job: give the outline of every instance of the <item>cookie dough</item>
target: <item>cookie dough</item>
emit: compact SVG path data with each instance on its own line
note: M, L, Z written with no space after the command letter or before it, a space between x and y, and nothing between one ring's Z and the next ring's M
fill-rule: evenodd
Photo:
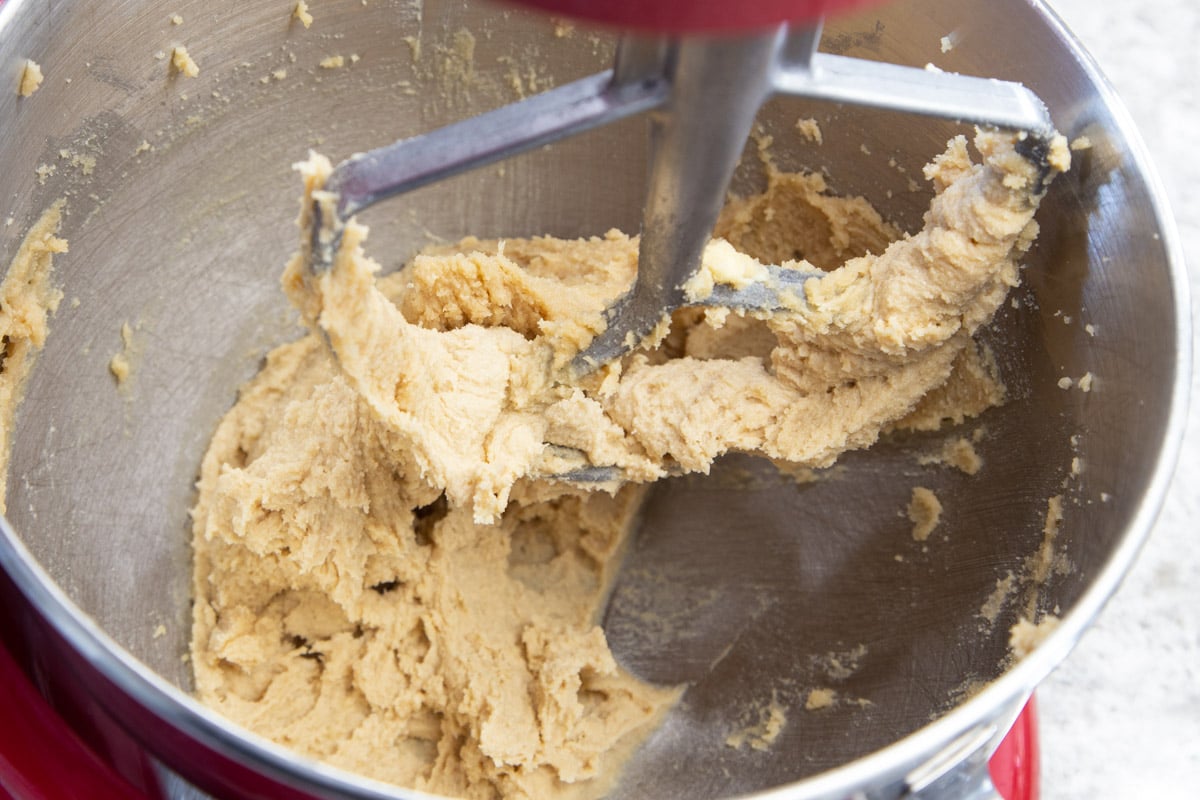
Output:
M6 510L6 493L12 431L16 412L30 371L46 340L49 318L57 309L64 295L52 282L53 256L68 252L68 242L57 235L66 205L61 199L47 209L26 234L0 285L0 358L0 514Z
M35 62L31 59L27 59L23 67L18 87L18 95L21 97L28 97L38 90L44 79L43 72L39 64Z
M453 507L472 507L477 522L495 521L507 507L512 489L523 479L563 471L555 459L566 448L581 452L592 465L618 467L629 481L652 481L675 469L705 472L717 456L732 449L811 466L826 466L847 449L869 446L883 428L914 410L924 395L946 383L956 358L971 348L971 334L989 319L1018 277L1018 261L1037 233L1033 216L1043 183L1039 168L1015 152L1015 137L982 132L975 141L985 160L973 165L965 138L958 138L925 170L938 191L921 232L898 240L864 201L838 201L822 194L819 179L779 179L765 195L730 207L704 257L705 273L754 275L765 261L799 268L830 267L824 278L808 280L790 310L756 319L717 309L677 333L678 348L637 353L578 382L563 378L570 360L605 324L603 312L628 286L635 272L636 240L611 231L604 239L574 242L470 242L459 252L419 256L407 273L411 287L393 304L374 283L378 265L361 251L366 228L348 223L332 269L314 278L305 251L294 258L285 275L285 289L308 321L328 338L349 383L414 458L429 483L444 488ZM308 196L330 201L320 189L330 164L318 156L304 166ZM1070 156L1060 137L1052 159L1065 166Z
M912 538L916 541L926 541L939 524L943 508L941 503L934 492L926 487L913 487L911 498L906 510L908 520L913 523L912 532Z
M187 77L196 77L200 74L198 65L188 52L186 47L182 46L177 46L172 50L171 57L171 65L176 72Z
M1012 658L1018 661L1031 653L1062 624L1060 619L1054 615L1045 615L1036 624L1023 616L1010 628L1009 647Z
M705 472L721 453L745 450L797 465L824 466L848 449L868 446L889 426L976 413L999 396L999 385L973 338L1018 279L1018 260L1036 235L1035 212L1046 178L1066 166L1066 142L1055 142L1047 167L1022 157L1018 137L981 132L975 142L983 162L973 164L966 139L955 139L926 171L938 192L921 231L904 237L861 200L830 197L819 177L772 174L765 194L729 204L704 259L712 281L753 280L764 264L824 270L774 315L688 309L675 313L664 339L578 380L566 367L603 325L603 312L636 276L637 240L614 231L593 239L468 240L422 253L399 274L383 277L362 248L367 228L350 221L329 273L312 276L304 249L289 263L282 284L313 333L275 350L219 427L203 463L194 515L195 579L193 657L198 697L236 722L307 755L383 780L442 794L467 797L598 796L610 785L624 756L650 732L681 690L648 686L619 669L596 622L645 483L677 470ZM624 480L595 488L551 480L573 457L618 468ZM311 199L320 199L330 163L316 156L301 167L305 179L301 247L308 248Z

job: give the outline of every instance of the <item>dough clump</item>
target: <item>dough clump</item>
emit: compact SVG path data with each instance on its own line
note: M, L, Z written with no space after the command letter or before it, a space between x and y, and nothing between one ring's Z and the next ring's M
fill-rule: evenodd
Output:
M44 75L40 65L32 60L27 59L22 70L18 88L18 95L21 97L28 97L35 93L41 85L44 79Z
M171 64L175 71L187 77L193 78L199 76L199 66L191 56L185 46L177 46L172 50L171 57Z
M1047 177L1058 168L1021 156L1019 137L981 132L975 142L983 161L973 163L966 139L956 138L926 171L937 193L921 231L905 237L861 199L831 197L819 177L771 173L766 193L729 204L704 259L713 282L756 280L765 264L826 273L805 282L781 313L748 315L713 308L676 311L665 338L583 378L571 378L569 362L603 327L605 310L636 276L637 240L615 231L590 239L467 240L421 253L400 273L384 277L362 248L367 228L348 222L331 270L315 277L308 268L312 200L321 200L330 162L316 155L305 164L301 250L285 271L283 287L313 332L275 350L220 425L202 465L194 523L195 559L193 657L198 697L241 725L329 764L425 791L464 797L600 796L611 786L624 757L652 731L681 689L648 686L617 666L597 620L645 484L678 470L705 472L722 453L742 450L799 466L828 466L846 449L868 447L888 426L982 411L1002 392L986 355L972 339L1018 280L1018 261L1037 233L1033 217ZM622 479L597 488L556 481L551 476L581 462L617 468Z
M415 460L426 481L445 490L452 507L472 509L477 522L499 519L516 485L563 471L562 453L578 453L589 464L617 468L626 481L649 482L677 470L704 473L723 452L740 451L813 467L829 466L843 451L872 445L882 430L916 409L924 396L946 384L958 358L979 362L971 337L1018 281L1018 262L1037 234L1033 216L1044 183L1038 166L1016 152L1017 136L980 132L975 141L984 161L972 164L965 138L958 138L925 170L938 191L921 232L902 238L863 200L828 197L819 178L775 175L766 194L729 206L706 253L700 274L739 286L766 272L764 263L827 274L801 284L784 311L740 316L723 308L678 313L665 346L636 353L578 380L569 379L569 361L605 326L604 311L629 287L636 273L637 240L614 231L592 240L468 241L416 257L392 300L375 280L379 265L363 253L365 226L348 222L331 270L313 277L305 250L294 258L284 277L285 289L310 324L327 336L347 381ZM307 198L320 198L329 162L318 156L303 166Z

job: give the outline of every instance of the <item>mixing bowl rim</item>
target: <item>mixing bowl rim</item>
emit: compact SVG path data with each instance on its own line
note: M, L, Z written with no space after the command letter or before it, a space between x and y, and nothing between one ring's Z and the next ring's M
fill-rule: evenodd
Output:
M1023 0L1038 12L1052 32L1081 66L1126 144L1137 173L1145 183L1171 280L1176 318L1176 344L1174 380L1162 439L1152 474L1116 549L1057 627L1034 651L973 696L934 721L876 751L822 773L747 796L761 800L825 796L852 791L883 775L901 775L968 731L996 722L1001 711L1024 699L1053 668L1063 661L1122 581L1147 538L1165 498L1180 451L1187 412L1192 349L1189 292L1181 244L1158 177L1129 114L1096 63L1053 11L1038 0ZM33 557L5 518L0 517L0 565L35 612L106 680L161 721L231 760L259 770L281 783L319 794L350 794L363 798L425 797L429 795L379 782L311 760L231 723L149 668L93 623ZM0 32L26 1L9 0L0 6Z

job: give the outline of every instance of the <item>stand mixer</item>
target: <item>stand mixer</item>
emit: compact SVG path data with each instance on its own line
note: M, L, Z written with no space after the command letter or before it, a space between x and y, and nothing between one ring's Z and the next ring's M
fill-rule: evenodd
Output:
M150 797L393 798L411 794L300 757L228 723L192 698L187 654L190 587L186 520L204 441L268 346L296 335L273 269L296 246L291 204L297 189L286 164L310 146L347 154L446 125L503 102L482 91L440 106L419 96L437 90L396 42L423 29L427 51L460 27L480 32L476 69L503 87L503 58L535 49L549 79L567 81L603 68L609 53L583 36L553 38L544 18L447 0L401 3L326 0L310 35L287 23L288 3L148 0L132 13L8 0L0 4L0 64L42 63L48 78L32 99L0 92L0 172L10 180L12 226L0 229L0 264L11 258L22 228L69 188L72 206L61 231L72 247L56 264L56 279L67 298L31 379L14 428L8 512L0 524L0 630L6 650L39 697L120 779ZM669 481L631 558L689 567L698 593L714 588L714 575L739 570L707 618L678 600L689 621L716 623L715 651L737 639L719 674L700 674L694 704L636 759L624 796L759 797L817 800L963 797L980 785L980 769L1039 681L1064 658L1116 587L1149 530L1180 442L1189 363L1185 277L1168 213L1132 123L1085 52L1042 3L1022 0L898 0L863 18L829 17L824 53L814 53L816 7L785 34L761 34L792 18L775 3L713 3L713 13L769 16L692 25L611 18L610 24L698 37L715 28L735 32L724 44L758 41L759 79L771 57L789 65L807 50L812 73L827 79L847 55L901 63L920 82L953 78L920 69L929 59L966 74L1005 76L1035 89L1065 134L1089 136L1094 148L1051 188L1015 307L1002 307L992 331L1017 392L988 418L983 481L934 474L955 502L936 547L910 548L906 521L896 515L912 487L912 456L886 446L848 462L844 479L775 491L715 491L712 484ZM624 122L513 161L503 177L487 171L420 190L420 226L399 215L372 230L381 253L413 246L428 229L444 239L538 233L580 237L611 225L634 231L651 176L642 169L642 138ZM759 121L770 134L791 130L797 117L820 116L826 139L820 148L775 140L782 166L828 171L835 192L869 197L887 217L915 226L926 200L887 160L914 170L959 130L943 121L803 103L788 95L765 107ZM872 705L795 716L773 753L735 753L714 737L753 681L812 680L809 656L861 642L879 643L864 671L842 687ZM1006 570L1016 570L1041 543L1046 495L1060 492L1072 455L1087 465L1070 490L1057 546L1076 569L1050 577L1040 596L1063 623L1024 660L1008 663L1004 615L993 632L981 631L978 610ZM122 322L141 319L153 338L127 395L114 391L108 365ZM651 32L621 50L631 70L673 81L694 38L658 47ZM99 132L105 152L81 185L63 165L41 185L34 169ZM171 82L155 51L184 40L201 68L199 77ZM757 616L745 613L739 588L755 580L778 601ZM674 85L656 88L652 126L669 128ZM356 67L324 71L314 66L334 48L363 55ZM1058 388L1061 376L1098 375L1089 394ZM56 749L42 748L48 772L71 778ZM966 674L986 682L968 699L956 693ZM1005 124L1037 131L1038 113ZM150 243L153 268L130 260ZM412 80L414 95L396 96L397 80ZM631 15L667 5L628 3ZM286 65L287 81L259 82ZM946 34L958 42L951 52L937 52Z

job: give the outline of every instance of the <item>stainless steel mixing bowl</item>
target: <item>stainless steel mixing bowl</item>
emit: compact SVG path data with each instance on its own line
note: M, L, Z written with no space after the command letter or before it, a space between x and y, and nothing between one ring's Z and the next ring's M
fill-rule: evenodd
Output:
M673 480L655 491L604 621L616 653L633 671L655 680L691 682L687 696L630 764L618 797L834 797L965 796L986 791L980 765L1027 694L1066 654L1115 587L1149 529L1180 440L1188 359L1185 284L1173 227L1132 125L1089 59L1044 6L1022 0L912 0L828 24L823 47L834 52L1023 81L1045 99L1060 129L1093 144L1053 186L1040 215L1042 231L1019 289L985 336L995 346L1012 401L956 432L984 427L979 476L918 466L914 453L933 450L946 434L893 435L869 452L848 455L827 479L802 485L736 459L710 478ZM179 776L215 795L402 797L404 793L308 762L226 724L188 698L189 511L197 466L209 435L269 346L299 334L276 279L294 245L298 183L288 166L314 146L337 158L512 100L518 91L596 71L609 63L610 37L505 8L457 2L321 2L311 31L290 18L290 2L49 3L10 0L0 7L0 175L4 175L0 264L12 258L23 230L56 198L67 196L70 254L58 258L56 279L66 294L15 424L7 520L0 538L4 631L45 694L108 761L149 793L188 797ZM634 119L373 208L371 250L393 267L426 242L465 235L586 234L638 224L645 160L643 122ZM780 167L825 170L835 191L864 194L899 224L916 226L930 196L918 170L959 129L947 123L855 108L778 99L760 115ZM1066 515L1055 546L1071 569L1052 573L1036 595L1037 612L1061 614L1062 626L1015 666L1008 658L1007 633L1029 594L1011 599L993 625L980 615L999 578L1020 573L1041 543L1048 496L1063 495ZM731 749L724 739L753 706L776 698L788 707L788 725L768 751ZM902 510L914 484L934 487L946 507L941 528L925 546L912 542ZM125 321L134 328L134 373L120 390L107 368ZM19 100L12 88L24 56L42 63L47 79L35 96ZM808 687L833 687L847 701L817 713L802 709ZM183 43L201 67L196 79L170 72L167 55ZM793 128L805 116L819 120L825 143L809 144ZM1060 377L1096 376L1091 392L1058 388ZM762 178L752 157L737 184L745 191ZM346 68L320 69L319 60L343 54ZM644 626L645 611L671 624Z

